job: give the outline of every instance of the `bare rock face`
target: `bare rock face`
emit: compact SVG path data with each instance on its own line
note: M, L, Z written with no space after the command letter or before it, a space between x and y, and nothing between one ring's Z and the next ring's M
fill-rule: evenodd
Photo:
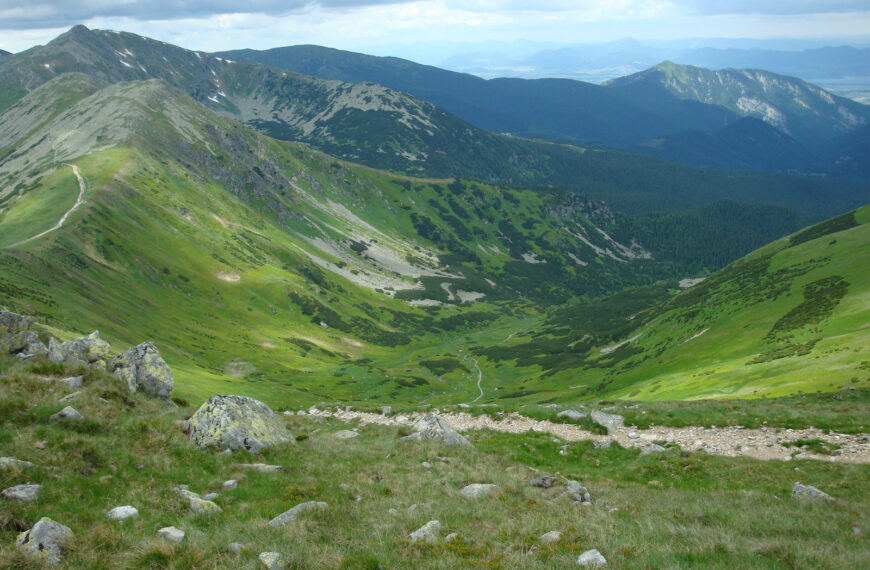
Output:
M88 335L68 342L62 343L52 337L49 342L48 357L52 362L63 363L74 366L90 366L97 365L109 352L111 348L109 343L99 338L99 331L94 331Z
M49 351L39 338L37 333L33 329L33 321L29 317L6 311L0 311L0 352L11 354L24 358L40 355L46 355Z
M171 369L161 356L154 344L150 342L145 342L129 349L123 353L111 359L107 364L108 371L126 383L131 393L141 392L151 397L170 402L170 393L174 387L174 379Z
M251 398L240 396L227 396L213 395L190 417L190 439L199 448L214 446L222 451L246 450L255 454L267 447L287 442L295 442L294 438L281 420L266 404Z
M400 439L404 441L425 440L440 440L449 445L454 445L471 446L470 442L456 431L442 416L431 413L427 413L424 417L415 424L413 428L416 432Z
M16 547L25 552L30 558L56 565L62 561L63 553L63 548L67 542L73 538L73 533L69 528L47 517L43 517L29 530L19 534L16 540Z

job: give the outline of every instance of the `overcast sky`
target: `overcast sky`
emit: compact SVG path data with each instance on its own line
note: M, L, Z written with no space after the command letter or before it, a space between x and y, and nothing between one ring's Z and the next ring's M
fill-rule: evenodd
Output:
M565 43L597 42L632 37L641 40L695 38L786 38L821 39L831 43L870 42L870 0L429 0L423 1L381 0L0 0L0 48L14 52L47 42L75 24L82 23L91 28L131 31L191 49L214 51L247 47L258 49L308 43L372 53L371 46L434 41L464 42L529 40Z

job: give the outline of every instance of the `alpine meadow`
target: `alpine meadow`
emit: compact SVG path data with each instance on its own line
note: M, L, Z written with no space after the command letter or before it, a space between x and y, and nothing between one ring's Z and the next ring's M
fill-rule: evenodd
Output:
M407 61L312 46L205 53L132 34L76 26L43 46L0 55L0 562L3 568L860 568L870 560L870 439L870 107L797 78L756 69L710 69L669 62L598 85L570 79L486 79Z

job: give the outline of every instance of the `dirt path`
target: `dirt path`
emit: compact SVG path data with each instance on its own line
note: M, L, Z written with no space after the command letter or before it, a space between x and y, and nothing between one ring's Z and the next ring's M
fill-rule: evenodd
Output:
M54 226L38 234L26 239L13 244L9 247L17 246L39 238L51 232L60 228L71 214L84 202L84 195L86 188L86 182L79 169L76 165L70 164L65 164L71 167L78 181L79 187L79 193L75 203L60 219Z
M612 439L624 447L644 447L654 442L673 443L688 451L700 451L730 457L745 456L759 459L790 461L797 448L787 448L781 444L803 439L817 439L841 446L833 455L825 455L802 452L796 458L849 463L870 463L870 442L866 434L845 434L829 433L816 428L795 430L779 428L746 429L739 427L708 428L698 427L677 428L656 426L646 430L626 427L609 436L600 435L582 429L575 425L532 419L516 413L502 415L497 420L485 415L475 416L465 413L443 413L443 417L459 430L491 429L497 431L513 433L537 432L548 433L566 442ZM308 412L320 416L333 417L346 422L357 420L364 424L407 425L415 423L423 414L419 413L388 416L372 413L339 410L333 411L312 409Z

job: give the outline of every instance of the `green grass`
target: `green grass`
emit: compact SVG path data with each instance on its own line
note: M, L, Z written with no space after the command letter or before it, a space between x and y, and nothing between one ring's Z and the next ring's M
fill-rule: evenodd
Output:
M55 172L35 183L35 188L19 195L14 199L4 204L4 211L0 216L0 220L3 230L0 234L0 247L9 246L36 235L54 226L68 209L73 206L79 193L79 186L72 169L66 166L60 166Z
M195 450L172 422L192 414L193 408L174 408L127 393L117 380L88 370L81 396L72 404L88 419L85 425L47 420L65 391L35 376L33 370L46 371L41 363L25 364L6 358L0 360L0 400L5 406L0 434L0 453L32 461L43 467L0 471L3 488L28 481L44 485L37 503L0 502L0 566L30 567L12 545L15 535L45 515L70 527L77 536L68 549L65 568L225 567L258 568L260 551L280 551L297 567L349 568L568 567L584 549L598 548L614 567L859 567L866 554L868 466L811 461L771 462L688 453L675 449L642 459L635 449L594 450L590 442L571 443L564 449L547 434L468 433L476 450L400 442L397 428L362 426L360 441L339 441L329 435L347 425L303 415L286 418L297 444L266 450L260 458L241 453L227 455ZM528 486L528 480L541 475L530 467L579 481L590 490L596 504L585 508L553 499L561 485L549 491ZM223 480L237 478L241 485L216 499L224 512L215 516L195 516L172 488L187 483L194 492L220 491ZM458 542L429 545L409 544L407 535L432 518L440 520L446 533L459 532ZM310 513L283 529L272 529L265 522L296 504L310 500L327 501L329 510ZM794 480L817 486L838 499L835 503L802 503L789 497ZM499 487L494 497L473 501L463 499L457 491L472 482L493 482ZM122 523L106 520L105 512L124 503L138 507L140 516ZM156 537L156 530L170 524L186 530L184 542L175 546ZM239 463L262 461L285 466L284 473L263 474L240 469ZM543 546L536 537L551 530L562 531L562 542ZM229 549L229 541L248 545L240 556ZM53 376L62 377L73 370L51 370Z

